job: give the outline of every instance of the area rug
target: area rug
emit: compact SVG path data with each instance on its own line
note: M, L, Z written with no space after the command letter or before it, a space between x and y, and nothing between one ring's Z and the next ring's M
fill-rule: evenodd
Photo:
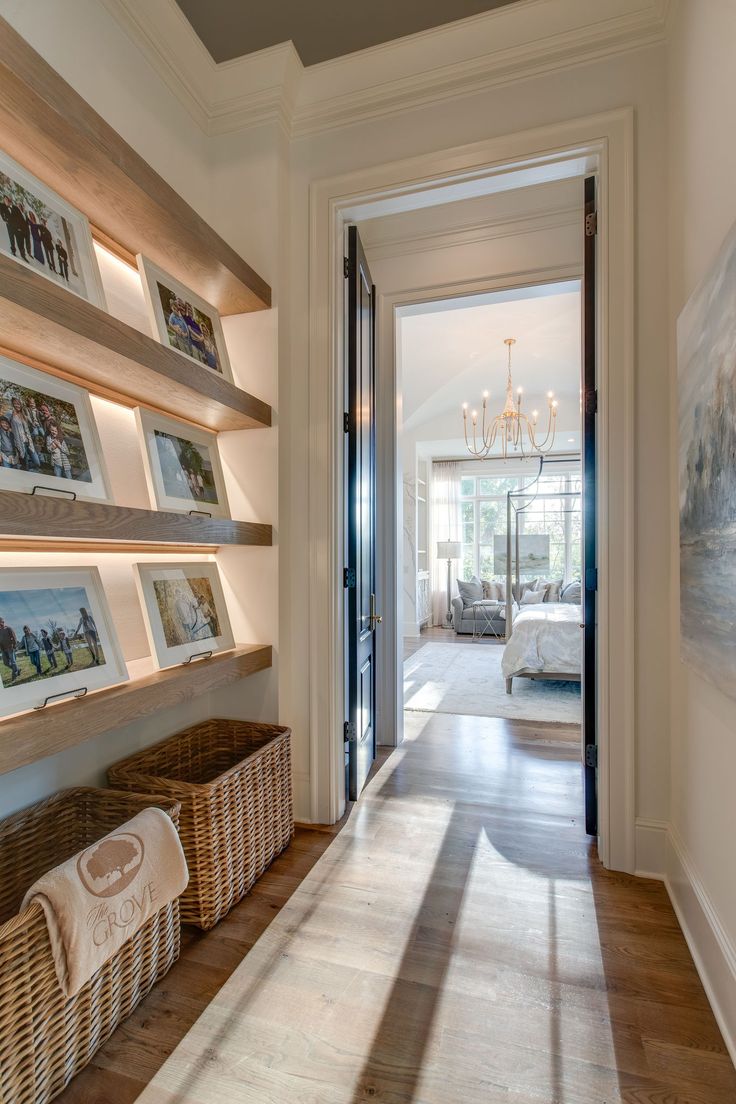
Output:
M404 663L404 701L406 710L494 717L542 722L581 723L581 692L579 683L547 680L514 679L512 696L507 694L501 668L503 646L491 644L463 644L427 643Z

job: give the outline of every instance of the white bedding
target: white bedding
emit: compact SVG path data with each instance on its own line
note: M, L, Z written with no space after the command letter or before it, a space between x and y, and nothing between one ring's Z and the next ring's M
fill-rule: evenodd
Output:
M563 603L544 603L521 610L514 621L511 639L505 646L502 661L503 678L510 678L522 670L557 672L567 674L580 674L582 652L581 609L579 605Z

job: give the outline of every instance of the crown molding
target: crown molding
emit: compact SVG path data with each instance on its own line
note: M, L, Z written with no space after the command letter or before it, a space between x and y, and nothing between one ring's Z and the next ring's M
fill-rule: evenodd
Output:
M208 135L221 135L275 122L289 137L297 138L480 92L547 73L663 42L672 0L606 0L605 5L587 0L527 0L305 68L291 41L223 63L215 63L174 0L100 0L199 127Z
M569 226L581 226L582 207L567 204L544 212L524 215L508 215L495 218L469 221L448 231L438 231L428 230L418 234L367 237L362 228L363 245L370 260L385 260L413 254L477 244L499 239L553 230Z

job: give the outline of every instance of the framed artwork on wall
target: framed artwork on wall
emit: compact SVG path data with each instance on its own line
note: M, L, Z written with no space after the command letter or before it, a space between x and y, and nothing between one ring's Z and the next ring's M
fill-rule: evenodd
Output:
M108 607L98 570L94 568L49 567L0 569L0 715L5 716L41 705L48 696L98 689L128 680L128 674Z
M150 317L154 337L193 361L222 376L232 382L232 374L220 318L216 308L208 303L142 255L138 255L137 260Z
M519 538L519 575L531 575L550 570L549 534L522 534ZM505 534L496 534L494 538L494 571L496 575L507 573L507 539ZM516 570L515 555L515 540L512 540L512 571Z
M88 393L80 387L0 355L0 489L30 492L35 485L56 492L74 492L79 498L108 503L112 501L100 442Z
M0 213L5 227L0 232L0 250L30 270L38 273L103 309L106 305L89 225L87 218L7 155L0 150Z
M736 234L734 225L711 268L682 311L677 326L679 424L681 659L701 676L736 700L736 462Z
M164 668L186 662L194 656L233 649L234 643L217 564L206 561L185 563L148 563L135 565L136 578L146 618L146 626L153 655L159 667Z
M188 513L195 510L220 518L230 517L216 434L169 417L138 407L135 412L143 453L146 476L152 508Z

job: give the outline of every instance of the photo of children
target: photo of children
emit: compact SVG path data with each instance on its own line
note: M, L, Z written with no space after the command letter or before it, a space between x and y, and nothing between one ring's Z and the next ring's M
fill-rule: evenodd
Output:
M92 479L76 409L72 403L58 399L10 380L0 378L0 464L3 468L89 483Z
M214 336L214 327L210 317L157 280L156 286L165 322L170 345L217 372L222 373L221 359Z
M153 587L167 647L174 647L184 644L219 637L220 625L210 582L206 577L194 578L183 577L172 580L165 579L153 580Z
M0 171L0 215L5 225L5 233L0 238L0 250L53 279L84 297L89 298L79 258L79 251L73 227L66 218L31 190L21 184L5 171Z
M45 588L0 592L0 679L4 688L17 686L78 670L105 665L106 660L86 589L78 587Z
M176 498L214 504L219 502L209 450L207 446L155 429L154 434L163 485L166 495Z

